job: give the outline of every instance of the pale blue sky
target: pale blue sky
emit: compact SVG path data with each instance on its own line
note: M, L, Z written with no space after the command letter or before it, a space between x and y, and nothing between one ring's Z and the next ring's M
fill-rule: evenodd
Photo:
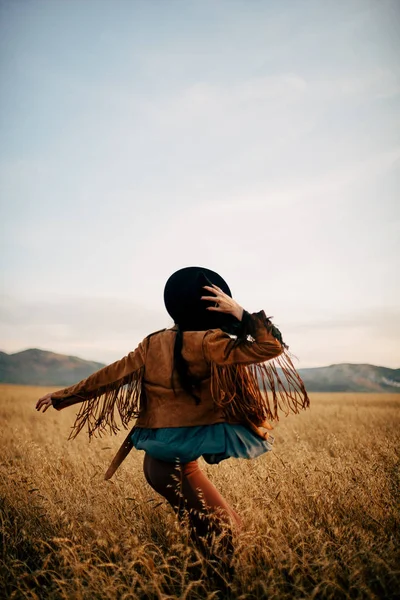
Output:
M399 333L400 45L400 5L396 0L176 1L1 0L0 9L1 94L0 98L1 260L0 349L10 353L34 346L108 363L132 350L148 332L172 324L163 306L162 292L167 277L179 267L196 264L219 271L227 280L236 297L248 311L263 309L273 317L302 367L344 362L363 362L400 367Z

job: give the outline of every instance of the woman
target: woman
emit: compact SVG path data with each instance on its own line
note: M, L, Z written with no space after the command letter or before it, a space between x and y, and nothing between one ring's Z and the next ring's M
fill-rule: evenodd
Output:
M106 474L109 479L133 446L145 451L144 474L149 485L166 499L180 518L188 517L192 538L202 546L211 532L221 533L226 524L240 526L240 518L200 469L197 460L201 456L212 465L230 457L253 458L271 449L269 435L262 429L271 429L267 419L277 419L279 411L296 413L310 404L302 381L293 366L279 331L265 315L264 311L250 315L234 300L227 284L218 274L205 268L189 267L172 274L164 288L164 299L167 310L175 323L174 327L150 334L126 357L100 370L78 384L40 398L35 407L45 412L50 405L59 410L77 403L82 403L70 436L74 438L86 424L90 438L97 433L118 431L115 415L116 410L125 428L135 416L136 422ZM231 554L232 546L228 535L227 549ZM265 362L275 358L277 364Z

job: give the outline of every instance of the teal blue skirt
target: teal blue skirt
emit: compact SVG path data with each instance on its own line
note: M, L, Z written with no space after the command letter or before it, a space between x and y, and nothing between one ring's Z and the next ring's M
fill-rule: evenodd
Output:
M177 462L186 463L198 459L201 455L208 464L216 464L230 457L251 459L271 450L273 441L272 435L267 441L262 439L245 426L226 423L220 423L212 425L185 427L150 429L146 428L135 428L131 437L134 447L139 450L143 450L151 456L167 462Z

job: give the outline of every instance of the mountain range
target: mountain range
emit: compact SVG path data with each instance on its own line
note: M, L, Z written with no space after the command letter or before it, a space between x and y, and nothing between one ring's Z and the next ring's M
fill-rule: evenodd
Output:
M105 365L101 363L85 360L72 356L68 356L38 349L29 349L24 351L12 354L0 352L0 383L67 387L74 384L100 369ZM353 392L400 393L400 369L394 369L365 364L354 364L344 363L323 367L298 369L301 376L309 392Z
M105 365L101 363L84 360L77 357L64 355L38 349L30 349L12 354L8 354L0 351L0 383L8 383L32 385L55 386L66 387L74 384L100 369Z

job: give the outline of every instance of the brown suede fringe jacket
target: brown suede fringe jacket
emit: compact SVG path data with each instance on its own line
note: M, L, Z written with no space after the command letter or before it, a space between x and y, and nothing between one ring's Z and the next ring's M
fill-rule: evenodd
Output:
M188 365L189 374L198 382L194 391L200 402L183 389L174 367L174 345L177 327L167 329L148 335L136 349L120 360L98 371L79 383L52 394L52 405L58 410L82 402L69 438L73 439L87 425L89 439L97 433L116 433L120 428L116 420L117 412L125 430L130 421L136 419L134 427L153 428L196 426L224 422L245 424L263 439L269 435L259 428L271 429L267 419L279 419L279 413L296 413L309 406L309 399L303 383L293 364L280 334L263 312L250 314L245 311L236 337L219 329L204 331L184 331L182 354ZM104 477L110 478L132 447L131 430Z

